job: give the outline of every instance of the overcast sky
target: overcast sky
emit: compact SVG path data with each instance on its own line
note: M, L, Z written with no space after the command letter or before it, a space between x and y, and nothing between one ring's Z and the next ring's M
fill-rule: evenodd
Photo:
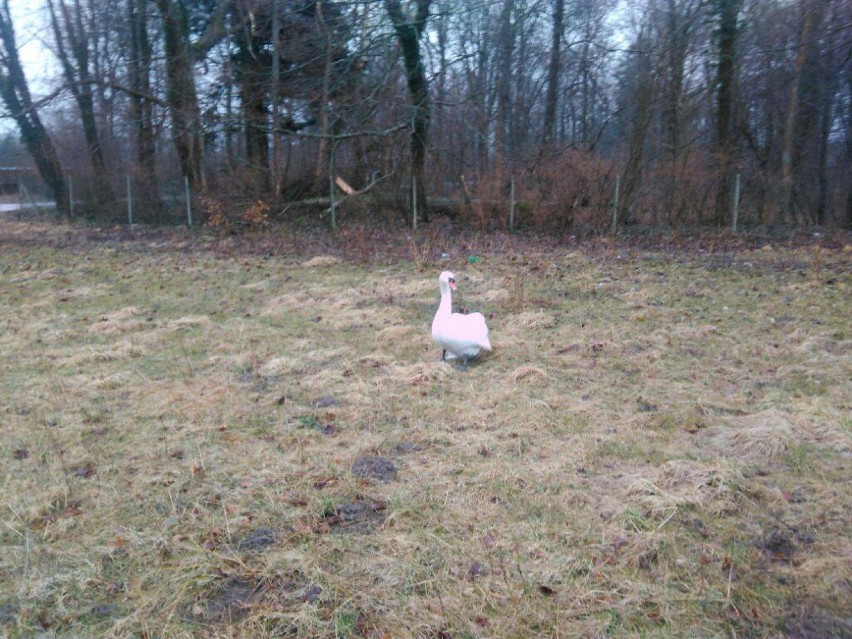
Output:
M57 68L52 55L47 48L45 42L46 31L42 3L25 0L11 0L9 4L21 60L31 93L36 100L48 92L50 87L50 79L56 75ZM0 117L0 136L18 131L11 119ZM5 105L0 104L0 116L5 114ZM4 160L0 158L0 166Z
M10 7L20 56L31 90L36 97L47 90L45 80L47 76L55 74L55 65L52 54L48 50L45 42L47 34L42 3L25 0L11 0Z

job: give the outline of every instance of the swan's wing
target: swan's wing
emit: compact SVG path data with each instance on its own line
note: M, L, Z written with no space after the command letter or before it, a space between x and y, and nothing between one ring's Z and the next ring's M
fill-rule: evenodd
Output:
M464 319L460 323L464 325L465 331L465 335L469 340L485 350L492 350L491 344L488 335L489 331L484 316L477 312L466 315L459 315Z

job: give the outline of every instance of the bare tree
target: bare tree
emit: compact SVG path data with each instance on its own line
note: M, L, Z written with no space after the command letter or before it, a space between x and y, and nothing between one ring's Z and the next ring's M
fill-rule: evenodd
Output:
M643 25L632 47L633 52L626 62L621 74L623 80L621 89L623 93L621 111L625 119L626 149L626 158L623 174L621 194L618 204L617 217L619 224L630 222L630 214L633 195L639 187L642 175L648 133L653 114L652 108L655 98L656 73L651 54L651 45L647 26Z
M510 151L510 147L512 119L512 97L511 93L512 73L515 40L517 35L512 23L514 15L515 0L503 0L499 22L497 44L497 53L498 59L496 85L496 109L494 125L495 132L494 151L494 171L496 182L501 186L505 178L506 164L506 158Z
M416 198L416 205L424 221L428 220L425 173L425 165L431 116L431 105L428 80L426 75L420 41L426 27L432 0L415 0L413 15L407 15L398 0L385 0L385 7L393 25L401 49L405 70L406 80L413 110L410 137L411 169L412 186L417 185L412 194L412 201Z
M564 28L564 0L554 0L553 18L551 40L551 47L548 71L547 93L545 103L542 139L544 143L554 142L556 130L556 119L559 88L559 77L561 65L561 44Z
M156 141L153 114L154 102L146 96L151 95L152 47L149 36L148 13L149 0L127 0L127 25L129 36L128 75L132 91L129 97L131 124L135 131L135 142L136 160L146 189L157 192L156 155Z
M225 18L230 4L230 0L216 0L212 13L207 17L205 29L201 36L193 40L190 28L191 9L190 0L154 0L161 16L164 41L167 96L175 144L183 172L194 189L204 191L208 188L204 166L204 136L195 78L194 64L226 35Z
M50 189L57 204L58 211L66 218L70 215L70 206L61 165L57 153L38 112L38 105L33 101L20 59L12 20L9 8L9 0L2 0L0 7L0 95L20 131L22 138L38 169L40 174Z
M662 159L665 163L665 181L662 189L661 208L669 221L676 221L682 216L685 201L678 194L683 169L688 163L692 140L685 139L685 132L689 129L690 113L694 108L687 99L689 91L688 64L698 31L706 16L703 10L704 0L667 0L662 8L664 15L661 33L663 52L660 61L663 98L662 113Z
M802 100L803 95L811 97L808 93L812 93L812 84L806 72L812 61L812 52L815 47L815 32L821 22L824 4L821 0L800 0L801 25L792 83L789 91L782 150L782 206L785 222L802 224L806 222L806 212L796 202L795 179L802 155L800 144L809 137L812 118L803 118L803 110L812 107L812 103Z
M97 125L94 90L96 80L92 71L92 52L90 48L98 36L94 22L93 7L89 6L88 12L79 0L73 0L71 4L63 0L47 0L56 47L56 53L66 80L67 87L77 103L83 132L88 150L96 187L96 198L101 206L112 201L113 197L108 179L108 173L101 135Z
M735 91L737 66L737 46L740 30L738 22L743 0L714 0L713 10L717 19L716 72L716 142L719 161L719 185L716 201L716 223L722 225L731 207L733 157L736 146L734 132Z

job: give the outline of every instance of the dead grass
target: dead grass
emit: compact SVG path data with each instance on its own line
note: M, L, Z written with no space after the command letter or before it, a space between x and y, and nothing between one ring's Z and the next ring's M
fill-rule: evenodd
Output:
M476 246L479 262L467 263L468 246L442 246L436 233L429 249L454 256L438 267L428 259L359 267L332 255L279 257L206 250L202 238L148 252L148 242L41 243L27 224L0 222L0 263L2 435L0 459L4 527L0 528L0 635L14 637L848 637L852 582L852 541L849 536L852 367L850 251L780 247L720 254L665 251L572 250ZM442 361L427 332L437 300L435 278L444 265L456 271L459 303L488 316L495 352L465 372Z

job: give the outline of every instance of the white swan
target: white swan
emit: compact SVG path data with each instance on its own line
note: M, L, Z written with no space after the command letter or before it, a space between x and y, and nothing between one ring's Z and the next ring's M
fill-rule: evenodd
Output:
M488 337L488 329L484 316L480 313L463 314L459 313L452 313L452 305L451 290L456 288L455 278L452 272L444 271L439 277L439 284L441 296L440 303L432 324L432 338L443 350L442 360L446 360L448 352L455 356L463 359L462 369L466 369L468 360L477 357L482 350L492 351L492 347Z

